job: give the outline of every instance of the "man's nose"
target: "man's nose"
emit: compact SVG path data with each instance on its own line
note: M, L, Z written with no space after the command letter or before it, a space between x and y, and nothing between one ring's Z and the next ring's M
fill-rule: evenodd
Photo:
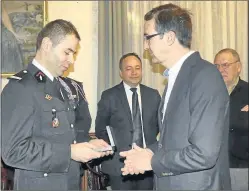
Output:
M68 62L71 64L75 63L74 62L74 55L72 54L71 53L68 57Z
M220 65L218 68L218 70L222 73L226 72L225 71L225 69Z

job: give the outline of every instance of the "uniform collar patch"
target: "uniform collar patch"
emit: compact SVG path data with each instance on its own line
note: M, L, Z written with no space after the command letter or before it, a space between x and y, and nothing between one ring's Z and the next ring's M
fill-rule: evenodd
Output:
M35 77L37 81L42 83L46 82L46 76L43 72L39 70L39 71L36 72L34 76Z

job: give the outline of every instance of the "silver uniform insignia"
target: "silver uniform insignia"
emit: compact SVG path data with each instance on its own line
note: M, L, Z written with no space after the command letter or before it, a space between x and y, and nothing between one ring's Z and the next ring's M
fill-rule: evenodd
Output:
M7 78L8 79L14 79L19 81L20 80L29 72L27 70L23 70Z

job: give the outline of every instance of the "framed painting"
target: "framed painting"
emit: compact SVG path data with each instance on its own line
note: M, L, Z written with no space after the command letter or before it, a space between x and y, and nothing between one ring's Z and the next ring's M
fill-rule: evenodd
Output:
M20 71L25 68L27 64L31 62L35 55L36 51L36 39L39 32L47 21L47 1L24 1L16 0L10 1L3 0L1 3L1 39L1 77L8 77Z

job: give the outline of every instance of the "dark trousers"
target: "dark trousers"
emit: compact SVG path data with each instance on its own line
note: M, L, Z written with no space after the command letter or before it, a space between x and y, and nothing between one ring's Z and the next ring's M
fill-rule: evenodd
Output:
M145 174L134 175L120 176L110 176L110 185L112 190L153 190L153 173L151 170L150 172L146 172Z

